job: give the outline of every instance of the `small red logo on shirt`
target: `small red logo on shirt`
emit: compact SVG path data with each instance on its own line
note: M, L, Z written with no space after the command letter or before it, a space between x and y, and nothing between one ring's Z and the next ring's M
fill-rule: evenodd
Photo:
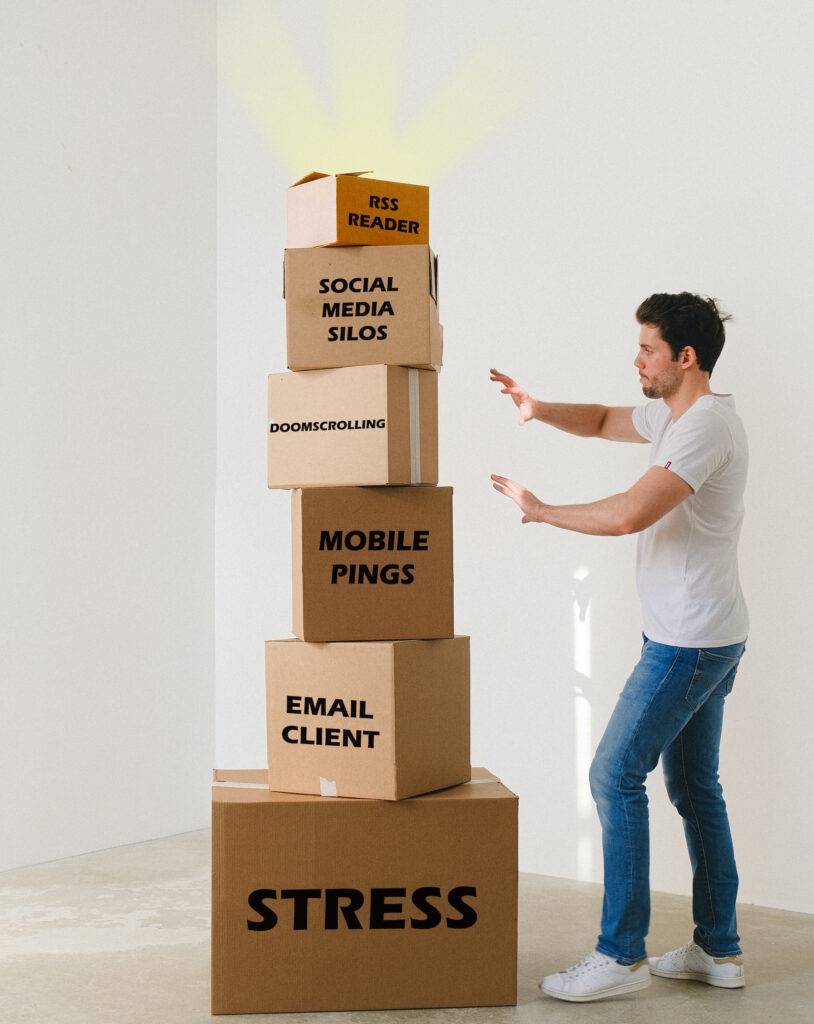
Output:
M668 469L670 468L671 464L671 460L668 460L665 464L663 468Z

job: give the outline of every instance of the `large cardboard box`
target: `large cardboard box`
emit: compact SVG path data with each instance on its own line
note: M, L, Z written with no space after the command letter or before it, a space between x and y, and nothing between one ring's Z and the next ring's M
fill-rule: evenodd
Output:
M361 177L368 172L353 172L331 175L320 172L312 172L299 180L287 191L287 248L333 245L382 245L427 244L429 240L429 187Z
M293 370L382 363L423 368L439 368L442 362L442 333L438 309L438 260L429 246L387 246L287 249L284 262L284 296L286 301L287 365Z
M299 639L310 642L398 639L433 639L453 636L452 488L445 487L330 487L293 490L292 504L293 632Z
M270 374L268 380L269 431L268 436L268 487L273 488L336 485L436 484L438 479L438 423L437 374L433 371L381 365Z
M470 704L469 637L461 635L452 639L313 644L290 639L266 642L267 727L270 790L335 796L397 800L461 783L470 778Z
M326 798L269 792L265 772L217 772L212 794L212 1013L296 1012L515 1004L517 959L517 797L482 769L474 769L472 783L399 802Z

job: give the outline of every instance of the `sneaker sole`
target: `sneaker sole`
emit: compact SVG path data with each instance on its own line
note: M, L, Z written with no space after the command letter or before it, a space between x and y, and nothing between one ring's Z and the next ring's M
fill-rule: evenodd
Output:
M725 978L717 978L708 974L697 972L677 972L660 969L651 964L649 974L670 980L695 980L716 987L731 989L745 987L745 977Z
M541 982L539 987L544 994L562 1000L572 1002L587 1002L624 994L645 988L650 984L650 976L621 985L617 985L598 991L582 995L564 992L545 987Z

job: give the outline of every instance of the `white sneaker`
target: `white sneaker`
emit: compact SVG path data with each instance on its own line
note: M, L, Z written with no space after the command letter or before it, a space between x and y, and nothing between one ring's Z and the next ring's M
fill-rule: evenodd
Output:
M697 980L713 986L725 988L737 988L745 986L745 980L743 960L740 955L721 958L713 958L692 940L684 946L660 956L649 959L650 972L654 975L665 978L691 980Z
M577 1002L591 1001L644 988L651 983L647 959L630 966L621 964L611 957L595 950L587 957L569 969L544 978L540 985L542 992L555 998Z

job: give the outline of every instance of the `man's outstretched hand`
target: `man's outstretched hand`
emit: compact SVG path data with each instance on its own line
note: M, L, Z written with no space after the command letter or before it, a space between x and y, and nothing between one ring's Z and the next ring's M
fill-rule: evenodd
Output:
M510 395L519 410L519 424L522 425L527 421L533 418L533 400L529 394L511 378L491 367L489 380L501 383L503 387L501 393Z
M507 478L492 474L493 488L508 497L516 503L523 513L522 523L537 522L542 522L542 512L545 506L535 495L519 484Z

